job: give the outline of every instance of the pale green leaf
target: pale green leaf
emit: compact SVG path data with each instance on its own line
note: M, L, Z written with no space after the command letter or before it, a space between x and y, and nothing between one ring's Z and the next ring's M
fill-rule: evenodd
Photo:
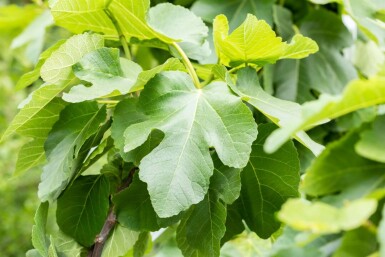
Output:
M296 35L290 44L282 42L282 38L276 36L275 32L271 28L265 21L259 20L254 16L249 14L244 22L229 35L229 31L227 18L223 15L217 16L214 21L214 42L221 61L225 65L237 66L243 63L253 63L259 65L263 65L269 63L275 63L277 60L287 58L295 58L293 59L303 58L318 51L318 46L314 41L301 35Z
M47 200L55 200L65 188L75 172L76 161L75 160L79 153L81 147L91 135L97 132L99 125L105 121L106 115L106 110L103 106L100 110L96 103L87 102L85 103L73 104L68 106L61 112L59 121L55 123L45 143L45 149L48 163L44 166L38 193L40 199Z
M26 257L42 257L42 255L35 249L30 249L32 250L28 250L26 253Z
M219 256L220 244L221 239L225 233L226 208L225 204L221 202L213 191L209 190L204 200L195 206L193 206L190 212L186 214L185 218L183 218L177 229L177 240L178 246L181 250L184 256L189 257L193 257Z
M337 96L332 96L324 94L317 100L302 105L300 114L301 118L293 121L287 124L283 127L273 132L267 140L265 146L265 150L268 152L273 152L279 148L282 144L299 131L310 128L316 124L318 124L354 111L359 109L368 107L383 103L385 102L385 77L374 77L368 80L356 80L347 85L347 86L342 94Z
M81 246L72 238L66 235L63 232L59 231L52 237L54 238L50 239L53 241L56 249L60 257L62 256L65 257L82 257L86 253L86 249Z
M308 0L308 1L316 4L320 4L322 5L330 3L337 3L342 4L343 2L343 0Z
M142 72L142 68L137 64L126 59L120 58L119 49L113 48L101 48L86 55L77 63L73 66L73 70L76 76L81 80L91 82L92 86L87 87L83 85L79 85L72 87L69 93L64 93L63 99L68 102L80 102L105 97L109 95L124 95L131 91L132 86L136 83L139 73Z
M248 164L241 173L242 185L241 195L239 199L239 208L246 223L250 229L257 233L260 238L268 238L280 227L280 223L275 219L275 213L280 210L281 206L290 198L298 196L298 188L300 179L299 174L300 167L297 152L292 142L288 142L278 151L273 154L268 154L263 151L263 144L266 138L275 128L273 124L259 125L259 134L257 140L253 143L251 156Z
M51 235L50 238L51 243L48 248L48 257L59 257L55 246L53 242L53 239Z
M49 58L53 52L55 52L62 44L66 42L66 40L60 40L57 42L42 53L41 54L37 63L34 69L34 70L31 71L22 75L18 81L15 87L19 90L24 88L32 84L37 80L39 79L40 75L40 70L47 58Z
M78 0L75 5L72 0L57 0L53 6L51 11L57 25L61 26L75 33L81 33L90 30L103 33L105 37L113 39L118 39L118 34L115 26L110 17L110 13L112 13L127 40L133 37L141 40L158 38L167 43L173 42L169 38L158 33L149 27L146 21L147 12L150 6L150 0L94 0L96 1Z
M158 215L163 218L175 215L192 205L201 201L206 193L213 170L213 165L209 151L209 147L215 148L221 161L228 166L236 168L243 168L247 163L251 149L251 144L257 136L257 128L250 111L239 98L233 95L225 84L220 82L215 82L202 89L195 89L191 79L186 73L178 72L165 72L158 75L148 83L140 95L139 104L147 117L145 121L128 127L125 133L126 142L124 150L128 152L136 148L144 143L153 129L160 129L165 135L161 143L149 154L143 158L140 164L140 179L147 183L153 206ZM156 174L152 170L157 170Z
M366 191L376 187L383 179L385 164L378 163L367 159L360 156L355 152L354 147L359 139L358 134L351 132L339 140L328 145L324 152L316 159L308 169L301 188L308 194L314 196L319 196L338 192L353 186L357 189L361 187L360 184L368 186L367 182L373 186L366 188L362 188Z
M46 236L46 227L48 212L49 204L46 202L40 204L37 210L34 218L35 224L32 228L32 243L35 248L40 254L40 255L44 257L48 255L49 240Z
M107 217L109 206L109 184L107 179L103 176L81 176L66 190L60 198L58 198L56 215L57 223L62 231L74 238L78 242L87 247L92 245L94 242L95 236L100 232Z
M123 256L133 247L137 240L139 236L139 232L136 232L119 225L117 225L112 232L108 239L103 248L103 251L101 257L116 257Z
M182 41L177 43L184 51L189 58L199 60L203 59L209 55L211 51L206 37L208 36L208 29L200 17L197 16L188 9L181 6L177 6L169 3L162 3L164 4L159 4L149 10L148 17L148 24L156 31L170 38L176 39L178 41Z
M62 83L67 81L73 78L72 65L76 64L84 55L97 49L103 47L104 41L101 35L85 33L85 34L76 35L70 38L48 57L45 62L42 66L40 72L42 79L46 82L52 84Z
M365 130L360 135L361 138L355 146L357 153L366 158L376 161L385 163L385 146L384 144L385 140L385 136L383 132L385 131L385 116L379 116L374 122L371 129Z
M313 233L320 234L337 233L344 230L349 230L357 228L368 220L371 215L375 212L378 203L374 200L366 199L362 199L346 203L342 208L336 208L330 205L320 202L311 202L301 199L291 199L283 205L282 209L278 214L278 218L283 222L297 230L309 231Z
M358 40L355 44L354 49L352 62L365 76L370 77L376 75L380 71L381 65L385 63L385 54L383 50L376 44L372 41L363 42Z
M220 71L214 71L217 72L222 73L222 77L237 94L276 124L281 127L285 127L295 121L300 119L300 113L301 107L298 103L282 100L272 96L263 90L260 85L258 76L255 70L251 68L244 68L237 73L238 77L236 87L227 73L223 74L224 70ZM318 155L322 151L324 147L314 141L303 131L298 131L294 137L298 141L313 152L314 155Z

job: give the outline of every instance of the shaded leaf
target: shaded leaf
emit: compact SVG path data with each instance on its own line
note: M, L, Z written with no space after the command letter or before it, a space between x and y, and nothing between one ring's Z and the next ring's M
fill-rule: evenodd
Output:
M215 82L202 89L195 89L191 80L187 74L179 72L164 72L157 76L148 83L140 95L139 106L145 112L147 120L143 122L129 126L125 132L126 143L124 148L127 152L136 148L144 143L153 129L160 129L165 135L164 139L153 151L143 158L140 164L140 179L147 183L153 206L158 215L163 218L173 216L202 200L207 191L210 178L213 172L213 164L209 152L209 147L213 146L216 150L221 161L226 165L231 167L240 168L245 166L249 157L250 146L257 134L257 127L248 108L237 97L232 94L224 83ZM156 174L152 170L157 170Z
M101 230L106 219L109 208L109 184L107 179L103 176L81 176L68 188L58 200L56 215L57 223L62 231L69 235L85 246L91 246L94 242L95 237Z
M74 104L68 106L61 112L59 121L55 123L45 143L45 149L48 163L44 166L38 193L41 200L53 200L57 198L67 185L74 174L75 170L75 160L82 146L90 136L97 132L100 124L104 122L106 118L106 110L103 106L100 110L96 103L89 102Z
M335 257L344 257L348 256L355 257L368 256L376 251L377 247L376 237L375 233L374 233L366 228L362 227L351 231L348 231L343 235L341 245L332 256Z
M266 138L275 126L271 124L259 125L259 135L257 139L253 144L252 151L248 165L243 170L241 174L242 182L241 194L238 206L243 218L250 229L257 233L260 238L268 238L280 227L280 223L275 219L275 213L280 210L281 206L290 198L298 196L298 188L300 179L299 174L300 169L297 151L292 142L289 142L278 151L273 154L266 154L263 150L263 144Z
M33 245L40 255L44 257L49 255L48 254L49 241L46 235L46 227L48 212L49 204L46 202L40 204L37 210L34 218L35 224L32 228L32 243Z

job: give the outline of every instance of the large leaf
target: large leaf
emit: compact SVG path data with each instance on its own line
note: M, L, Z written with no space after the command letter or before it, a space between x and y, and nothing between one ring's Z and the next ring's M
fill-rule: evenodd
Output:
M87 102L85 103L73 104L68 106L61 112L59 121L55 124L50 133L45 144L45 149L48 162L44 167L38 193L41 200L55 200L66 186L72 177L75 170L75 160L79 153L81 147L91 135L97 132L99 125L105 121L106 115L106 110L103 106L100 110L96 103Z
M140 166L140 178L148 184L148 188L155 211L161 217L169 217L177 214L192 205L201 201L206 193L214 167L209 152L210 146L215 148L221 161L228 166L238 168L244 167L247 163L251 149L251 144L257 136L257 127L248 108L242 103L240 99L232 94L224 83L215 82L202 89L195 89L191 79L186 73L178 72L163 72L150 81L140 95L139 105L148 117L146 121L128 127L125 133L126 140L125 151L133 150L144 143L153 129L160 129L165 135L164 139L152 152L142 159Z
M103 248L103 251L101 257L110 257L125 256L126 253L133 247L137 240L139 236L139 232L133 231L122 226L118 225L117 225L112 232Z
M358 142L355 147L357 153L366 158L376 161L385 163L385 136L383 132L385 129L385 116L379 116L374 122L372 128L367 130L363 131L360 136L361 138Z
M343 230L349 230L357 228L367 221L371 215L375 212L378 203L372 199L362 199L348 203L340 209L321 202L309 202L302 199L291 199L283 205L282 209L278 214L279 219L297 230L310 231L314 233L320 234L337 233Z
M139 74L143 69L137 64L126 59L120 58L119 49L113 48L101 48L84 56L73 68L75 75L83 81L87 81L92 83L92 86L87 87L81 84L71 88L70 92L63 95L63 100L70 102L79 102L104 97L112 94L115 95L123 95L128 93L136 82Z
M163 3L151 8L148 14L148 23L155 31L181 42L177 43L184 51L188 57L198 60L203 59L209 55L211 51L208 42L206 38L208 34L208 29L202 20L188 9L168 3Z
M149 27L146 21L146 15L150 5L150 0L144 0L139 1L135 0L97 0L93 1L81 0L73 4L72 0L56 0L52 7L52 14L57 25L62 26L75 33L81 33L90 30L103 33L108 38L118 39L118 35L117 30L110 16L112 14L122 31L124 35L127 39L134 37L142 40L147 39L159 38L163 41L168 43L172 42L169 38L158 33Z
M24 136L31 137L34 139L32 141L27 143L20 149L16 165L15 174L17 175L22 173L44 162L45 160L44 144L51 129L54 124L59 118L59 114L61 110L65 107L64 103L59 99L54 99L43 109L27 122L18 128L17 132Z
M181 222L177 230L177 239L178 245L184 256L188 257L193 256L198 257L215 256L219 256L220 244L221 239L225 233L226 208L225 204L218 200L218 196L212 191L210 189L204 200L195 206L193 206L190 212L186 214L185 218Z
M325 94L320 96L318 100L304 104L301 109L301 119L297 120L294 120L285 126L273 132L266 142L265 147L265 151L272 152L276 150L287 140L296 133L301 130L307 129L319 123L324 122L330 119L336 118L359 109L372 106L383 103L385 102L385 77L378 76L367 80L356 80L352 82L347 86L342 94L337 96L332 96Z
M222 14L226 15L229 19L230 30L232 30L239 26L245 19L248 13L255 15L259 19L264 20L271 25L273 24L272 11L274 0L228 0L225 2L221 0L199 0L194 3L192 7L192 11L202 18L205 22L212 23L214 19L217 15Z
M300 179L299 174L300 167L297 152L292 142L288 142L278 151L271 155L267 154L263 151L263 144L266 138L275 127L273 124L259 125L259 135L257 139L253 144L252 151L248 165L243 170L241 174L242 182L242 186L241 195L239 199L239 207L243 217L249 228L254 231L262 238L268 238L280 227L280 223L275 219L275 213L280 210L281 206L290 198L298 196L298 188Z
M40 72L42 77L44 81L48 83L55 84L61 82L70 80L74 76L72 70L72 65L76 64L84 55L97 49L102 47L104 43L102 35L85 33L86 34L76 35L70 38L55 51L51 55L45 62L42 66Z
M359 185L364 184L368 181L372 181L373 186L383 180L385 164L378 163L359 156L354 150L354 146L358 142L359 138L358 134L351 132L341 139L329 145L325 150L312 164L308 169L303 183L302 188L306 193L313 196L317 196L336 193L352 186L359 188ZM370 191L370 188L365 189Z
M68 188L58 200L56 215L57 223L62 231L69 235L85 246L91 246L94 242L95 236L100 232L107 217L109 206L109 184L107 179L103 176L81 176Z
M369 256L377 250L376 234L367 228L362 227L360 228L346 232L343 236L341 245L333 255L333 257L344 257L349 256L354 257Z
M271 28L265 21L259 20L254 16L249 14L244 22L229 35L229 26L226 16L222 15L217 16L214 21L214 39L216 50L222 63L226 65L237 66L243 63L254 63L260 66L269 63L275 63L277 60L286 58L297 59L303 58L318 51L318 46L314 41L299 34L294 36L290 44L282 42L282 38L276 36L275 32Z

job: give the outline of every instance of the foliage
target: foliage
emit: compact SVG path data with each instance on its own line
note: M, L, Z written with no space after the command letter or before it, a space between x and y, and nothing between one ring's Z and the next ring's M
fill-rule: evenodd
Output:
M37 167L42 170L38 193L41 204L36 213L32 236L33 249L26 256L203 256L380 256L384 254L383 218L384 176L382 133L385 96L384 5L382 1L248 0L215 1L201 0L170 1L128 0L92 1L56 0L41 4L37 16L13 42L15 46L26 44L40 53L40 57L29 55L36 68L20 78L17 88L33 88L0 140L7 141L15 132L31 139L20 150L15 171L20 174ZM75 34L45 46L31 30L44 34L53 23ZM21 20L9 20L9 26L17 26ZM48 222L51 218L59 227L52 229ZM347 28L343 20L350 19L352 27ZM375 64L364 62L373 57Z

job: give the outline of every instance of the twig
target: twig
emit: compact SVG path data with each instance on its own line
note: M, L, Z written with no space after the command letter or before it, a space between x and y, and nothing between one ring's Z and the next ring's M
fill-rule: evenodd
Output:
M88 257L100 257L102 254L104 246L112 230L114 229L117 222L116 213L115 215L114 205L111 205L109 213L103 226L101 232L97 235L95 239L95 243L92 247L87 256ZM133 177L137 169L138 168L134 168L132 169L131 169L129 174L127 178L123 181L121 185L118 189L117 192L119 192L129 187L130 184L132 183Z

